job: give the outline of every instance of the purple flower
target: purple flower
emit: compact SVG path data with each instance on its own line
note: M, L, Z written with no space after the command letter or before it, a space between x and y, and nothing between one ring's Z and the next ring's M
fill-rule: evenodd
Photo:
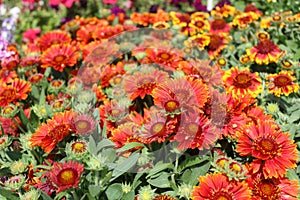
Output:
M189 1L187 0L171 0L171 2L170 3L175 5L176 6L181 3L184 3Z
M115 15L118 15L118 13L122 13L126 14L126 11L123 9L117 6L116 6L112 8L111 9L111 13Z
M217 3L215 7L223 7L226 3L228 5L232 5L232 3L228 0L221 0L218 4Z
M202 4L201 0L197 0L192 4L196 9L196 11L200 11L207 12L207 10L206 6Z
M0 59L7 58L14 54L16 53L12 51L7 51L8 41L2 36L2 32L1 30L0 39Z

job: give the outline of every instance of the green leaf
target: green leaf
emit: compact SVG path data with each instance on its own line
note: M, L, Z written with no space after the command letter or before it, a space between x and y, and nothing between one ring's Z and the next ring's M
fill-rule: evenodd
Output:
M117 165L113 171L113 179L112 177L111 181L115 179L120 176L126 172L130 171L128 170L130 169L135 165L139 157L139 154L138 153L134 153L131 155L126 159L122 162L117 164Z
M290 123L298 121L300 118L300 110L296 110L298 111L293 112L289 118L289 122L292 122Z
M203 162L201 166L193 169L192 168L190 178L188 182L191 185L196 185L198 181L198 178L201 176L205 175L209 169L211 164L209 160L205 160L207 161Z
M131 149L137 147L145 147L145 145L141 143L137 142L131 142L125 145L116 151L119 152L123 152Z
M98 151L104 148L109 147L114 147L115 145L115 143L108 139L103 139L98 143L97 148Z
M23 109L21 107L19 110L19 114L18 115L20 119L22 124L25 126L30 123L29 119L27 118L25 114Z
M151 179L147 180L148 183L158 188L168 188L170 187L169 178L170 174L166 172L162 172L157 178L153 179Z
M90 194L94 197L98 196L101 191L102 187L97 185L89 185L88 188Z
M41 198L42 196L43 200L54 200L44 192L41 190L38 191L41 193Z
M204 160L202 159L198 156L193 156L191 157L190 157L184 160L180 165L178 169L178 172L180 172L185 169L189 167L191 167L200 163Z
M0 188L0 194L4 197L10 200L19 200L19 197L15 195L16 194L12 192L1 187Z
M135 196L135 195L134 191L132 191L123 195L122 200L133 200Z
M97 155L97 150L96 143L92 135L90 135L88 145L87 146L87 150L93 155Z
M146 178L148 178L152 177L156 174L166 169L169 169L174 167L173 164L169 163L164 163L161 161L157 163L149 172L149 173Z
M107 196L108 200L117 200L121 198L122 196L122 187L120 183L115 183L111 185L110 185L105 192L106 196Z

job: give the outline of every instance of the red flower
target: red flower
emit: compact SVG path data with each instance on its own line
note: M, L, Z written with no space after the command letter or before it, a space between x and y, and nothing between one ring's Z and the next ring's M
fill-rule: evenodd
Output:
M154 88L156 88L157 84L163 82L167 79L168 75L167 73L159 70L154 70L150 72L146 74L147 73L142 73L138 72L134 74L131 76L127 76L124 82L123 86L125 90L128 94L130 99L133 100L137 98L137 97L141 97L143 99L146 95L150 95Z
M61 72L63 71L65 67L71 67L75 65L80 57L79 48L75 45L67 44L64 44L60 45L53 45L43 52L41 59L42 65L40 66L44 68L49 67L51 67Z
M202 108L206 102L209 94L207 85L206 85L200 80L187 77L182 77L178 79L170 79L163 83L159 84L157 88L153 90L152 95L154 99L154 102L158 107L163 108L168 112L181 111L188 110L192 108L198 110Z
M263 121L259 120L256 124L252 123L245 127L243 133L238 137L237 141L238 143L236 151L243 156L250 155L257 159L252 162L253 168L253 172L255 173L262 169L263 174L265 178L270 178L274 177L276 178L281 177L285 175L288 168L295 168L298 157L297 154L296 144L294 144L294 141L289 139L290 135L288 133L282 132L278 130L278 126L268 121Z
M58 113L54 115L52 119L47 120L47 123L43 123L43 124L39 126L35 133L32 136L30 140L31 146L32 147L36 146L40 146L46 153L50 153L56 146L56 145L75 130L73 122L74 115L72 111L67 111L63 113Z
M246 181L247 181L249 186L252 190L253 191L253 195L252 199L255 200L278 200L276 199L285 200L295 200L299 199L299 188L298 181L296 180L290 180L287 178L269 178L265 179L262 175L263 174L258 173L249 177Z
M233 180L231 181L230 182L227 176L219 173L215 173L217 174L208 174L199 178L199 186L195 186L191 197L192 200L230 200L234 199L239 200L247 200L251 199L251 190L250 190L245 182L237 182Z
M54 30L46 33L41 36L38 41L39 46L42 51L46 50L46 49L55 44L69 44L71 41L72 40L70 35L68 33L58 30Z
M212 124L210 120L209 120L204 116L200 115L196 112L188 112L188 114L184 114L180 123L179 129L174 138L175 141L179 142L178 147L179 150L182 150L188 148L194 149L197 148L201 150L205 149L209 149L210 147L214 146L214 143L219 137L218 133L215 128Z
M80 178L84 170L84 165L78 163L74 161L69 161L67 162L61 163L55 162L52 169L47 173L49 173L48 178L57 188L57 193L64 191L70 188L77 188L79 184L80 180Z
M246 50L247 55L250 57L251 61L255 62L260 65L265 64L267 65L272 62L277 63L279 58L283 55L284 52L280 50L278 46L272 41L268 39L263 39L265 40L262 40L255 46L251 48Z

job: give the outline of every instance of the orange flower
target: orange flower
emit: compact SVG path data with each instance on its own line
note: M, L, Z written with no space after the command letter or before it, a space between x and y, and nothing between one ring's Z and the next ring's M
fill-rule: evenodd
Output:
M187 113L183 113L178 132L176 134L173 139L178 142L178 149L181 150L188 149L186 148L197 149L202 150L211 148L219 137L218 132L217 134L216 129L212 124L205 116L201 115L200 116L198 112L192 111L191 111Z
M4 70L13 70L11 69L16 68L20 61L19 55L17 54L13 55L11 55L11 56L7 58L3 58L0 63L1 63L1 68Z
M265 178L270 178L274 177L276 178L284 176L286 173L288 168L295 168L298 157L297 154L296 144L292 143L295 141L289 139L290 137L289 133L282 132L278 130L278 126L269 121L265 121L259 120L256 124L252 123L244 128L243 134L240 134L237 140L237 147L236 151L242 156L252 156L257 159L251 163L253 166L253 174L261 170Z
M202 81L198 79L194 79L186 77L184 77L174 80L170 79L163 83L159 84L157 88L153 90L152 95L154 100L154 104L161 108L165 109L168 112L172 113L178 111L186 111L192 109L198 110L202 108L206 102L209 94L207 85L205 85Z
M50 153L56 146L61 141L75 130L73 122L74 115L72 111L67 111L63 113L57 113L54 115L52 119L47 120L47 123L44 123L38 127L38 128L32 136L30 140L31 146L32 147L36 146L40 146L46 153Z
M247 28L250 23L251 25L251 23L259 18L259 15L253 12L244 12L246 13L242 13L236 16L235 17L232 22L232 25L236 27L236 26L240 28L241 29Z
M299 199L299 195L298 191L299 191L298 181L296 180L290 180L287 178L269 178L265 179L262 175L263 174L258 173L249 177L246 181L247 181L250 188L252 189L253 193L252 199L255 200L265 200L263 199L272 200L280 199L283 200L295 200Z
M96 125L96 123L92 117L86 114L79 114L74 117L74 125L76 128L76 133L79 134L86 134L90 133L95 129Z
M230 16L234 15L234 14L236 11L235 7L232 6L227 4L225 4L221 7L217 6L214 10L211 11L211 15L214 16L225 18L229 17Z
M137 99L135 98L140 97L143 99L146 95L150 95L153 89L156 88L157 84L163 82L167 79L168 75L167 73L159 70L154 70L146 74L144 73L137 72L132 75L125 78L123 86L126 92L128 92L129 98L132 100Z
M79 48L75 45L67 44L64 44L60 45L53 45L45 51L43 53L41 59L42 65L40 66L44 68L51 67L61 72L63 71L65 67L71 67L75 65L80 57Z
M192 19L188 25L191 29L189 29L190 31L189 30L190 35L195 35L195 34L204 32L205 30L209 30L210 27L208 21L206 19L200 18L195 18L193 19Z
M177 200L173 197L168 195L159 195L157 196L153 199L151 200Z
M71 41L72 40L70 35L66 32L58 30L52 30L54 31L50 31L44 34L39 38L38 43L41 50L43 51L47 49L51 46L55 44L69 44Z
M228 43L228 38L225 33L220 33L218 34L208 34L209 38L210 36L210 41L207 47L206 48L211 59L218 57L223 49L225 48Z
M175 70L177 66L176 62L178 62L182 60L183 58L183 54L180 52L172 49L166 48L161 48L157 47L159 48L147 48L146 51L146 60L142 62L151 63L156 63L163 66L166 70L170 70L174 71L174 68Z
M246 50L247 55L250 57L251 61L255 62L260 65L265 64L267 65L272 62L277 63L279 58L284 54L284 52L280 50L278 46L270 40L266 39L265 40L261 40L257 45L251 48Z
M112 131L110 139L114 142L115 142L116 146L120 148L121 147L128 143L133 142L138 142L142 143L142 139L138 136L139 134L139 130L138 132L139 127L138 125L132 122L128 122L123 124L122 124Z
M222 79L225 85L225 90L226 88L227 93L231 93L234 98L239 98L242 96L250 95L254 98L256 98L262 91L262 87L261 83L262 81L257 72L255 73L251 73L249 69L247 68L243 70L239 70L237 66L225 72Z
M5 106L12 102L18 101L19 100L23 100L27 99L28 94L31 90L31 85L27 82L21 79L15 78L12 82L8 83L2 82L2 80L0 80L0 106Z
M268 86L268 91L278 97L283 94L286 96L287 96L293 92L297 93L299 89L299 84L292 82L296 80L293 71L288 71L284 70L276 74L272 74L267 76L266 80L270 81L266 83L267 88Z
M222 33L229 33L230 31L230 25L223 19L216 18L218 19L214 19L210 21L210 32L215 34Z
M226 175L218 173L214 173L216 174L208 174L199 178L199 186L195 186L191 197L192 200L230 200L234 199L243 200L247 200L251 199L251 191L248 187L246 183L242 181L241 182L233 181L235 180L230 181Z
M53 166L49 172L48 179L57 187L57 191L55 192L59 193L66 190L70 188L77 188L80 181L80 178L84 170L84 165L78 163L74 161L69 161L62 163L56 162L55 161Z
M202 50L207 46L210 44L210 37L206 35L200 34L199 34L191 36L188 40L187 39L184 43L186 46L191 48L192 47L196 47L200 50Z
M168 119L162 112L158 112L156 109L155 111L150 113L151 114L151 118L144 123L144 129L141 133L140 137L143 139L145 143L151 143L155 141L159 143L163 142L165 141L167 137L169 137L171 133L173 133L177 123L176 118L174 118Z

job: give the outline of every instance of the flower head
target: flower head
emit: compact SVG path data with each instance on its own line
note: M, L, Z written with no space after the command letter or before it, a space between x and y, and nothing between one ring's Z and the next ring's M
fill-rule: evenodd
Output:
M262 81L258 75L258 73L251 73L249 69L247 68L243 70L239 70L236 66L235 68L231 68L230 70L226 71L222 79L223 79L227 93L231 93L234 98L239 98L242 96L250 95L254 98L258 96L262 91L262 87L261 83Z
M278 97L283 94L286 96L287 96L293 92L297 93L299 89L299 84L292 82L296 80L296 79L293 72L292 71L288 71L284 70L276 74L272 74L267 76L267 78L266 78L268 82L266 84L268 88L268 92L273 94Z
M54 115L52 119L47 120L47 123L44 123L38 127L38 128L32 136L30 140L31 145L32 147L36 146L40 146L45 152L49 153L55 148L57 144L70 134L74 131L74 126L73 121L74 115L72 111L67 111L63 113L58 113Z
M70 161L62 163L55 162L52 169L48 172L49 174L49 179L57 188L57 193L64 191L70 188L77 188L79 184L80 180L80 178L84 170L84 165L74 161Z
M284 54L284 52L280 50L278 46L272 41L268 39L263 39L265 40L262 40L255 46L251 48L246 50L247 55L250 57L251 61L255 62L260 65L265 64L267 65L272 62L277 63L279 58Z
M41 65L43 68L50 67L61 72L67 67L71 67L75 65L80 57L79 48L75 45L67 44L58 45L60 44L57 45L53 45L43 52L41 59L42 65Z
M229 181L227 176L223 174L219 173L214 173L216 174L208 174L199 178L199 186L195 186L191 197L192 200L204 200L208 199L225 200L230 200L234 199L245 200L251 199L251 190L250 190L245 182L237 182L233 180Z
M296 145L293 141L289 139L290 135L287 133L279 131L276 125L275 126L272 122L260 120L256 124L252 123L245 128L244 129L243 134L240 135L237 140L238 143L236 151L243 156L250 155L257 159L252 162L253 168L254 173L255 173L261 170L265 178L270 178L274 177L276 178L284 176L289 168L295 168L297 159L298 159Z

